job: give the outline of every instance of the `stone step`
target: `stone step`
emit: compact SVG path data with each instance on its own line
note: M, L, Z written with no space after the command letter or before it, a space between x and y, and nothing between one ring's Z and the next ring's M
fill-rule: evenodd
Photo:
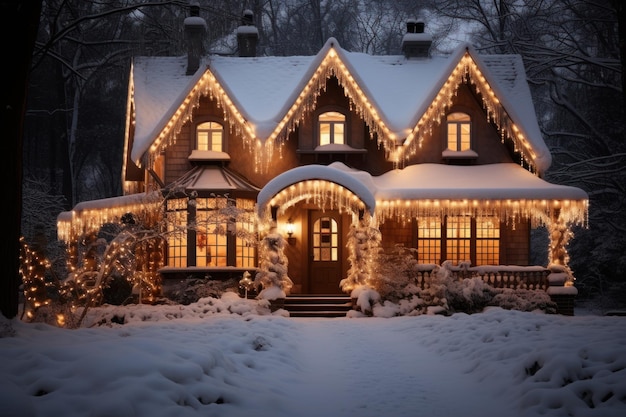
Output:
M353 308L350 298L345 295L319 295L290 295L285 299L285 303L283 308L289 312L291 317L345 317L346 313Z

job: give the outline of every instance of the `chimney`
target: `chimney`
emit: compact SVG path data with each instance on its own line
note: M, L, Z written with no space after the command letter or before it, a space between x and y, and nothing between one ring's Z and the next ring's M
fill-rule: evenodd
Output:
M432 36L428 34L424 33L424 24L425 23L413 20L408 20L406 25L407 31L402 40L402 50L406 58L430 57L430 49L432 42Z
M253 22L253 12L250 10L245 10L243 14L241 24L237 29L237 39L239 52L239 56L244 57L252 57L256 56L256 49L258 41L258 30Z
M200 7L197 1L191 0L189 9L191 15L184 19L184 25L185 36L187 43L188 59L186 75L192 75L198 70L201 56L204 55L203 39L207 29L206 21L201 17L199 15Z

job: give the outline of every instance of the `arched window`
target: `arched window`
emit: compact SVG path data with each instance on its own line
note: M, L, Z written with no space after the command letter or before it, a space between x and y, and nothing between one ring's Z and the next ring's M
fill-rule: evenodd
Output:
M220 123L214 122L204 122L197 125L196 130L196 149L203 151L223 151L224 133L223 127Z
M471 149L471 120L469 115L461 112L455 112L449 114L447 117L447 149L453 151L466 151Z
M323 217L316 220L313 226L313 240L312 244L313 254L313 261L338 261L339 251L338 243L339 241L339 233L337 221L331 217Z
M320 146L331 144L345 144L345 115L338 112L331 111L320 114L318 119L319 141Z

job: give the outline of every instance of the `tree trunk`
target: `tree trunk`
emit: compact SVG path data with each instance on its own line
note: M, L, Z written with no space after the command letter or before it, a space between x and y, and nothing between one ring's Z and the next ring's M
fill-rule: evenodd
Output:
M29 73L41 10L41 0L11 0L0 3L0 23L5 50L13 50L12 54L8 55L3 66L5 71L5 84L1 90L0 124L4 138L5 154L0 170L0 175L6 185L6 192L9 196L8 203L5 208L6 217L0 224L0 254L0 310L6 318L14 318L18 314L20 275L19 270L20 262L19 258L20 248L22 197L22 154L23 124Z

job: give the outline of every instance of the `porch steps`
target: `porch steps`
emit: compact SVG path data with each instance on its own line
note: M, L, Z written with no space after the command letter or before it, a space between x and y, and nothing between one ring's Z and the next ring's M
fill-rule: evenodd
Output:
M329 318L336 317L345 317L347 312L352 309L351 298L347 295L326 295L314 294L312 295L290 295L286 297L283 308L289 312L291 317L325 317Z

